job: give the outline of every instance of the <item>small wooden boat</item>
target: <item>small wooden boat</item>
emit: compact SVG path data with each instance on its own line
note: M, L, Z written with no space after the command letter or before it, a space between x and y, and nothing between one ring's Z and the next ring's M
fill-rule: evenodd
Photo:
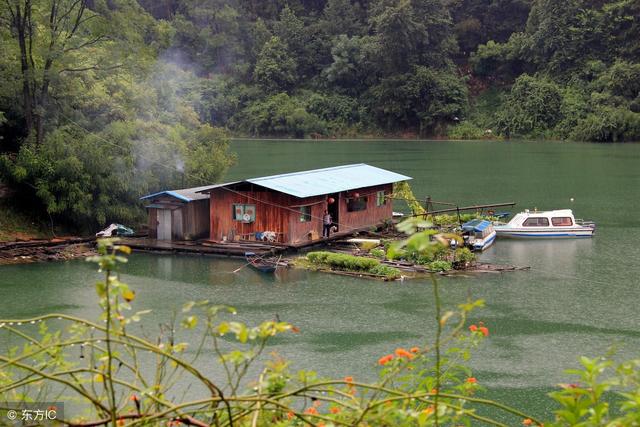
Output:
M516 214L507 224L495 225L496 234L501 237L522 238L585 238L592 237L595 231L596 226L594 222L579 220L575 219L571 209L565 209L563 210L543 211L543 212L524 210L526 211Z
M467 245L473 250L482 251L490 246L494 243L496 236L496 232L493 227L493 225L490 221L479 219L475 219L462 224L463 237Z
M256 254L252 252L245 252L245 257L249 265L259 271L265 273L274 273L278 265L278 261L267 259Z

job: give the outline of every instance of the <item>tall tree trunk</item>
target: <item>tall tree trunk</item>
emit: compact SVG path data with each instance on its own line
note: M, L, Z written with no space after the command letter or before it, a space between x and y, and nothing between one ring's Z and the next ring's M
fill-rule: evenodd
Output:
M33 105L33 95L31 89L32 76L34 71L31 68L28 56L27 43L27 17L30 12L31 4L29 0L26 0L24 6L26 10L22 11L19 3L16 5L16 9L12 11L13 25L18 37L20 52L23 87L22 94L25 119L25 124L29 137L32 133L34 128Z

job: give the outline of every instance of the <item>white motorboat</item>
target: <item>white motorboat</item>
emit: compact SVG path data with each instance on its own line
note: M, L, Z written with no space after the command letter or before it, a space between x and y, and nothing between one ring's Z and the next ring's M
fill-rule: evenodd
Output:
M479 219L475 219L462 224L463 236L467 245L473 250L481 251L487 248L494 243L496 236L496 232L491 221Z
M571 209L562 209L564 210L541 211L531 211L527 210L517 214L506 224L495 225L495 230L498 236L502 237L521 238L575 238L592 237L596 228L595 223L588 221L576 220Z

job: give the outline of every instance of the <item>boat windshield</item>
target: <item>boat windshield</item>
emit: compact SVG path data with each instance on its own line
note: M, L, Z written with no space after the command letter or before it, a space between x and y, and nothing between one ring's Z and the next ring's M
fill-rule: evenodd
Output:
M549 222L548 218L544 217L530 217L524 221L523 226L549 226Z
M553 217L551 220L553 226L572 226L573 222L571 217Z

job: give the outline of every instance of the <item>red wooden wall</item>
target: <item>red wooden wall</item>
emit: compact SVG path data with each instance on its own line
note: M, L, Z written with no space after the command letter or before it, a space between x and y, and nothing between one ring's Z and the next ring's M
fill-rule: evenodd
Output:
M213 189L210 194L210 240L221 241L226 237L228 241L239 235L241 239L253 240L256 232L272 231L278 233L278 241L284 243L298 243L322 237L322 217L327 205L327 195L304 198L299 198L260 187L254 186L248 190L231 190L223 188ZM356 189L341 193L336 201L339 205L339 232L346 232L379 224L392 216L392 204L390 200L381 206L376 206L376 192L384 190L386 194L392 193L392 184ZM256 208L255 222L248 223L234 220L233 204L253 204ZM347 212L347 200L357 192L362 197L367 196L367 207L364 211ZM301 222L299 207L306 205L311 206L311 221Z

